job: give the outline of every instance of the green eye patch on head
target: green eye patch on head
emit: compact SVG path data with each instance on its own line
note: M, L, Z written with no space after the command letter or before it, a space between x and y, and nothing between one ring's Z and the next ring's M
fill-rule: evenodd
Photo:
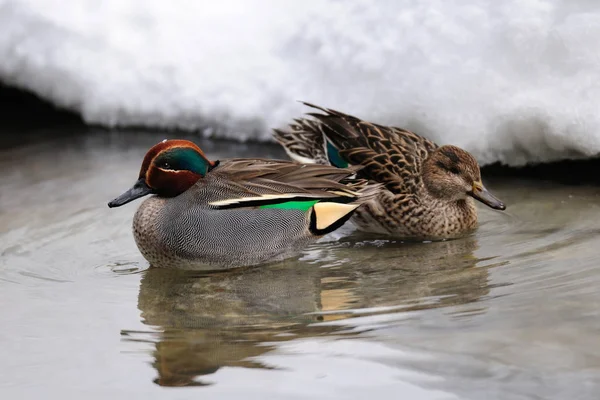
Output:
M180 147L167 150L157 156L154 163L158 168L177 171L187 170L203 176L209 171L209 162L200 154L192 148L184 147Z

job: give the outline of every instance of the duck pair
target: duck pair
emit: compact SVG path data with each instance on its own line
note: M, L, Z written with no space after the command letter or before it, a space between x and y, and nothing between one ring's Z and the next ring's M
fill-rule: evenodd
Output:
M452 145L440 146L410 131L374 124L340 112L304 103L322 112L308 114L313 118L297 119L287 131L275 130L274 136L294 161L262 159L230 159L210 161L198 146L186 140L166 140L152 147L144 158L138 179L133 187L109 203L109 207L117 207L152 193L138 208L133 221L134 238L141 253L154 267L213 270L275 262L294 256L310 243L342 226L349 219L359 230L401 239L436 240L455 238L473 231L477 225L477 213L473 198L495 209L504 210L506 206L487 191L482 183L478 164L473 156L464 150Z

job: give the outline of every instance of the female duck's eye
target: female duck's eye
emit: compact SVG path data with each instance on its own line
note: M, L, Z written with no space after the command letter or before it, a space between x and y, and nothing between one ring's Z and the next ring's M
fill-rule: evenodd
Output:
M458 175L460 172L457 167L454 166L450 167L443 163L439 161L436 164L440 169L445 170L453 174L454 174Z

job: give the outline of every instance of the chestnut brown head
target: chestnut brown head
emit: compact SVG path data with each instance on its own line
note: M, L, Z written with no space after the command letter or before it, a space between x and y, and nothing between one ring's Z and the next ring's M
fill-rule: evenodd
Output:
M132 187L120 196L108 203L109 207L119 207L131 201L149 194L156 194L162 197L174 197L186 191L218 164L218 162L212 162L208 160L200 148L188 140L166 140L152 147L147 153L143 160L138 179Z
M457 201L470 196L485 204L493 209L504 210L506 207L504 203L495 197L486 189L481 180L480 168L474 157L466 151L458 147L450 145L444 145L433 151L424 163L423 168L423 181L430 194L437 198L449 201Z

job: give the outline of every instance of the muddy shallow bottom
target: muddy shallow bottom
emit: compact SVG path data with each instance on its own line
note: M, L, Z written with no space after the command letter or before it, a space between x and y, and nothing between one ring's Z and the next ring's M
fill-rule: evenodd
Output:
M172 399L205 398L366 399L596 399L600 393L600 282L600 187L562 185L529 180L502 179L486 180L487 186L509 205L506 213L480 208L481 225L477 233L464 239L434 243L402 243L364 237L348 226L307 249L301 257L275 265L207 275L150 269L137 251L129 227L138 202L111 211L105 204L134 182L145 150L168 134L87 132L38 137L0 150L0 339L3 347L0 368L0 397L8 399L59 398L73 394L89 399L123 398ZM245 156L286 157L278 147L197 141L210 157Z

